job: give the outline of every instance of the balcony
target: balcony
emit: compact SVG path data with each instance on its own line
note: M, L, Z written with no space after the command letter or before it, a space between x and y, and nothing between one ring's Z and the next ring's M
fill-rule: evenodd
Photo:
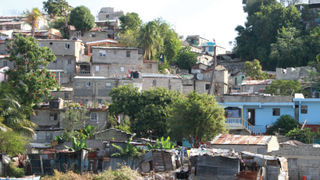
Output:
M237 130L238 129L246 129L250 134L255 135L262 135L262 134L256 127L252 125L247 121L245 119L239 118L224 118L226 119L227 129Z

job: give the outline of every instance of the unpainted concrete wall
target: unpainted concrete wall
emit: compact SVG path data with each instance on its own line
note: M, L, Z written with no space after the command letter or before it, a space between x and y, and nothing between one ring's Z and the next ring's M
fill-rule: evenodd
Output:
M110 129L108 130L103 131L99 133L96 133L95 135L95 139L99 139L105 141L109 140L113 140L114 137L114 140L119 141L128 141L129 138L131 138L131 135L126 133L124 133L114 129Z
M248 151L248 145L244 144L244 145L225 144L218 145L216 144L210 144L210 148L225 149L233 150L233 148L235 152ZM266 152L267 148L267 145L249 145L249 152L254 153L258 153L258 149L260 149L259 151L265 150Z
M296 147L294 146L285 146L284 148L280 148L278 151L274 151L267 153L270 155L274 156L276 155L285 157L288 159L289 177L290 180L300 180L302 175L303 176L310 176L312 180L313 179L319 179L320 175L320 146L318 145L300 145Z

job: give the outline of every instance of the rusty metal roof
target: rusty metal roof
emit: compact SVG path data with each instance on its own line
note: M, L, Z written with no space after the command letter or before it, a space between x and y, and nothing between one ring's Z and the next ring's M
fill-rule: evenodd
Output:
M241 135L223 134L221 134L216 137L209 143L214 144L228 144L237 145L235 144L244 145L248 144L253 145L267 145L270 140L272 136L259 136Z

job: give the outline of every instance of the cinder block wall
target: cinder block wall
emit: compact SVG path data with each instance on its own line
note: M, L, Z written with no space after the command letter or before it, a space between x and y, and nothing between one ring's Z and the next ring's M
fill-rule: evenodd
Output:
M300 180L299 175L302 176L310 176L312 180L313 179L319 179L320 175L320 146L318 145L301 145L296 147L294 146L286 146L276 151L269 152L268 154L271 155L275 156L276 155L285 157L288 159L289 177L290 180Z

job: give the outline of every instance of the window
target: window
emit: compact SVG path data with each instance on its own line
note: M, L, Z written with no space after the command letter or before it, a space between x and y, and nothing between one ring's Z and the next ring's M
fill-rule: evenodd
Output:
M114 52L114 55L118 54L117 53L116 49Z
M102 99L98 99L98 103L101 104L102 103Z
M210 84L205 84L205 90L209 90L210 88Z
M273 116L280 116L280 108L273 108Z
M106 87L107 89L111 89L111 83L106 83Z
M153 85L151 86L156 87L156 80L153 80Z
M8 65L7 61L3 61L3 66L8 66L7 63Z
M97 121L98 119L97 113L90 113L90 120L93 121Z
M86 87L90 87L90 82L86 82Z
M53 140L53 133L46 133L46 140Z
M106 18L109 18L109 14L106 14Z
M68 61L68 64L72 64L70 63L72 62L70 58Z
M126 57L130 57L130 51L126 51Z
M65 99L68 99L69 97L69 93L65 93L64 96L65 94Z
M147 69L151 69L152 68L152 64L148 64L147 67Z
M48 44L53 45L53 43L51 42Z
M301 106L301 114L307 114L307 106L305 105L303 106Z
M69 49L70 48L70 44L69 43L65 43L65 49Z
M50 113L50 120L57 120L57 113Z
M38 43L39 47L42 47L42 42L40 42Z
M57 60L54 60L53 63L57 63Z
M106 51L99 51L99 56L106 56Z
M124 72L124 67L120 67L120 71L123 72Z
M96 34L95 33L91 33L91 37L96 37Z
M101 66L95 66L95 71L99 71L100 67Z

